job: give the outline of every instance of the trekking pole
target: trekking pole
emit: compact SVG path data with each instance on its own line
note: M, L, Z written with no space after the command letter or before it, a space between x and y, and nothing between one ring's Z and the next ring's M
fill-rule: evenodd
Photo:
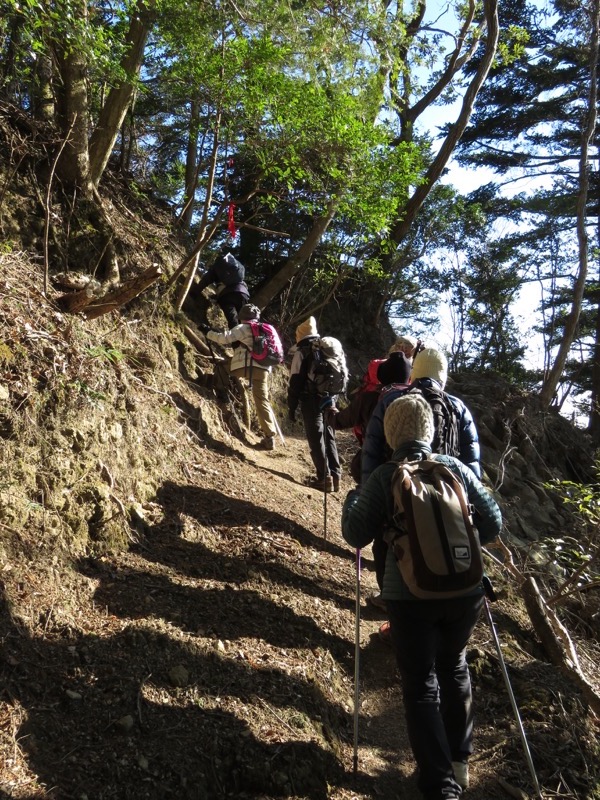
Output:
M203 330L203 334L211 356L211 360L215 363L216 363L216 359L212 345L205 332Z
M332 398L330 396L326 396L319 406L319 411L321 412L323 421L323 432L325 443L325 470L328 470L328 448L327 444L329 439L329 433L328 414L333 402ZM327 489L325 485L324 490L324 530L323 537L326 542L327 536ZM327 482L327 477L331 474L326 471L324 481Z
M283 435L279 424L274 413L273 414L273 421L278 434L281 441L284 446L285 444L285 439Z
M353 740L354 749L353 752L353 773L356 778L358 768L358 740L359 718L359 673L360 651L360 589L361 567L360 560L361 556L361 552L358 547L356 550L356 587L355 610L355 658L354 681L354 717Z
M543 798L524 729L515 697L509 678L505 661L502 653L501 646L489 605L488 598L492 601L496 600L496 596L490 580L486 575L483 579L483 584L485 592L484 599L484 604L488 620L498 655L502 673L519 731L525 755L537 796Z

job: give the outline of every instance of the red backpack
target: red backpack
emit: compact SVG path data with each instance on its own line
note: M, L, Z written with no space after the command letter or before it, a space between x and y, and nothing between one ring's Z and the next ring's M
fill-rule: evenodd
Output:
M373 359L368 365L367 370L363 376L361 382L361 386L359 387L359 391L372 391L380 387L381 383L377 377L377 373L379 366L387 359Z

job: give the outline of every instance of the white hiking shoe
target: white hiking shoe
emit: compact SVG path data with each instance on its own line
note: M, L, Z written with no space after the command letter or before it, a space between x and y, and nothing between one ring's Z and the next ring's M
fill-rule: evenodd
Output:
M463 790L467 789L469 785L469 770L468 763L464 762L452 762L452 766L456 782L460 785Z

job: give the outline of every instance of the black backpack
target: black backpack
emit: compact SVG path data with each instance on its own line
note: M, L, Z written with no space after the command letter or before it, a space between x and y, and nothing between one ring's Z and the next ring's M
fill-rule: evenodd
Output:
M226 254L218 257L214 263L213 268L219 282L225 284L225 286L231 286L244 281L245 275L245 269L242 263L235 258L230 252Z
M433 412L435 433L431 448L434 453L449 455L460 459L459 413L449 397L442 389L433 385L428 386L420 385L413 388L407 392L420 392L429 404Z

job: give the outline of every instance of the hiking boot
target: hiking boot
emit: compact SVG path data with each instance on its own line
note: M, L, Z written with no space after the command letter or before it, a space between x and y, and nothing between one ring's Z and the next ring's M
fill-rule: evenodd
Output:
M387 611L387 607L386 602L381 596L381 592L377 592L367 596L367 603L377 608L382 610Z
M260 447L266 450L271 451L275 449L275 436L265 436L260 443Z
M333 492L335 493L339 492L340 488L340 476L334 474L330 477L332 477L333 483Z
M469 770L468 763L464 762L452 762L452 766L455 780L463 790L467 789L469 785Z
M320 491L327 493L331 493L334 489L333 477L327 476L322 479L314 478L308 481L307 485L311 488Z

